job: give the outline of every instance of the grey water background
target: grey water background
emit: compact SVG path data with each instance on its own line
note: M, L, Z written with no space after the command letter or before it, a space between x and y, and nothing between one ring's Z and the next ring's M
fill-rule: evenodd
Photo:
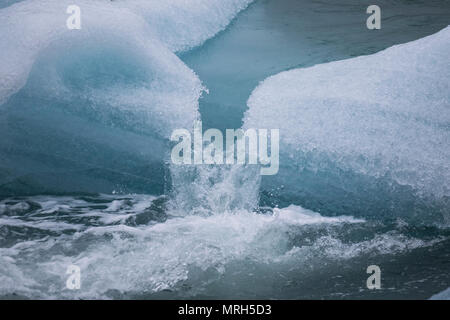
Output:
M165 224L170 218L165 211L167 173L161 158L154 150L164 150L165 145L152 136L99 124L94 129L86 119L75 118L63 109L54 109L54 102L34 94L40 79L39 74L51 60L43 57L32 72L26 87L10 100L0 116L2 157L0 166L5 168L0 186L2 218L13 217L30 224L0 225L0 243L2 248L10 248L22 242L62 239L71 243L70 249L63 249L64 245L48 250L38 247L35 253L26 252L21 259L25 270L32 270L32 260L54 255L75 255L92 245L111 240L109 235L105 237L86 235L74 241L69 238L84 228L116 226L140 227L150 224ZM113 298L272 298L303 299L426 298L450 286L450 229L432 223L418 224L399 219L394 213L391 217L368 215L366 223L322 227L318 226L297 226L270 231L283 234L282 241L286 248L311 246L312 250L305 253L306 261L294 261L282 266L245 259L235 259L226 263L226 271L220 274L213 268L201 269L192 267L187 278L179 281L170 288L155 292L147 291L132 292L112 290L106 294ZM395 44L411 41L431 34L447 26L450 21L450 1L377 1L382 10L382 30L367 30L365 8L372 3L368 1L328 1L258 0L244 11L222 32L199 47L178 55L197 74L209 91L199 102L204 128L240 128L249 95L261 80L282 71L374 53ZM326 214L334 210L321 200L320 191L301 198L291 198L282 190L274 195L269 177L263 183L261 206L283 207L293 203ZM324 237L331 237L341 243L331 247L341 254L364 247L363 253L343 260L321 255L320 250L330 246L314 245ZM369 291L365 287L366 269L371 263L382 267L382 290ZM71 126L70 130L99 138L93 143L80 143L69 133L54 136L53 132L65 132L68 122ZM140 193L164 195L156 200L151 199L144 210L137 210L136 205L141 199L122 193ZM36 221L73 225L62 229L39 226ZM126 214L127 218L106 222L102 217ZM377 245L370 251L370 241L378 238L386 240ZM56 211L46 212L46 204L55 201ZM125 59L119 55L110 59L119 65ZM94 192L108 193L119 191L118 195L104 196ZM100 218L89 213L101 211ZM36 194L48 194L43 198L35 198ZM172 242L176 235L163 241ZM5 297L15 297L14 292Z

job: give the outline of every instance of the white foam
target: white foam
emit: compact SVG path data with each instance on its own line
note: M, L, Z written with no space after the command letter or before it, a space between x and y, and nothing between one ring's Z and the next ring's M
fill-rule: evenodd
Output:
M81 229L81 225L72 224L61 222L42 221L36 220L27 222L14 218L0 218L0 226L5 226L24 227L40 229L45 230L56 231L73 230L77 230Z
M163 223L138 228L122 225L92 227L79 231L73 236L62 235L56 238L24 242L20 243L9 249L2 249L2 258L14 260L0 275L5 278L6 283L12 283L14 279L21 284L14 287L0 285L0 292L6 294L14 292L31 296L50 298L61 297L106 297L108 290L118 290L122 292L154 292L171 288L179 282L187 279L192 268L198 268L204 271L210 269L220 273L224 272L228 262L248 259L261 263L276 261L290 250L288 231L292 228L309 225L328 226L350 223L360 223L364 221L347 217L337 217L327 218L299 207L291 206L285 209L276 209L274 215L264 215L243 211L236 213L225 213L207 217L191 216L170 219ZM65 270L70 263L82 267L83 289L76 293L64 289ZM34 261L34 269L29 271L27 261Z
M90 207L99 203L68 197L32 197L27 200L41 206L26 217L46 230L56 232L57 236L44 235L39 239L20 242L9 248L0 248L0 295L18 294L32 298L111 298L114 292L121 294L145 294L159 292L166 289L177 290L177 286L187 281L201 288L209 275L216 279L229 275L235 264L244 265L243 273L252 272L253 265L259 268L270 268L271 272L283 274L291 270L303 270L330 260L340 261L370 254L401 254L417 248L431 246L442 239L428 241L414 238L395 231L379 234L370 232L360 241L352 241L347 238L349 228L356 230L370 230L370 222L348 216L327 217L301 207L292 205L285 208L274 208L272 214L257 214L246 210L220 213L209 216L190 215L183 217L173 217L164 222L136 227L115 223L125 216L139 213L149 207L155 198L142 195L115 198L103 194L100 202L105 209ZM65 290L66 270L71 263L81 267L82 289L78 291ZM61 218L81 219L88 216L97 217L106 224L69 224L59 222ZM42 216L43 211L68 205L69 214ZM8 225L27 226L29 222L23 222L18 215L0 222ZM67 229L77 230L70 233L61 233ZM196 278L196 273L201 274L201 281ZM8 207L15 204L5 200Z
M317 170L329 161L341 169L373 177L388 177L401 185L411 186L417 191L441 197L450 194L450 151L448 147L450 139L450 84L448 80L450 75L450 26L434 35L405 44L394 46L376 54L318 65L310 68L287 71L268 78L255 89L248 102L249 109L245 115L245 128L279 128L281 141L280 152L286 156L279 161L290 161L302 169L306 164ZM302 162L305 157L309 163Z

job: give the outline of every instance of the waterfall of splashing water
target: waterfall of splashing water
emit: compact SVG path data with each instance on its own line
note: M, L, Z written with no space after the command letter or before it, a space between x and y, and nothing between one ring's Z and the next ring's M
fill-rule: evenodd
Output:
M172 164L170 167L172 186L171 194L172 196L169 206L170 213L174 215L183 216L190 214L210 215L228 212L234 212L242 210L248 211L252 211L256 209L258 205L259 195L259 187L261 179L259 173L259 166L255 165L187 165L181 166Z

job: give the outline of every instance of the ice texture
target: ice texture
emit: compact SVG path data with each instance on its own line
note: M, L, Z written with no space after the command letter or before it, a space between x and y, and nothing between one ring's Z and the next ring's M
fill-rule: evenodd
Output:
M448 197L450 193L450 81L450 26L435 34L406 44L397 45L375 54L280 73L265 80L256 88L249 99L244 124L245 128L280 128L280 174L276 177L264 177L264 190L275 193L281 188L290 199L298 199L312 209L331 207L328 211L344 213L351 207L353 211L392 212L397 209L412 212L420 207L429 212L429 206L437 206L440 212L448 213Z
M67 7L73 2L62 0L28 0L0 9L0 133L2 137L0 144L0 194L83 191L109 192L123 189L129 192L161 193L164 181L164 161L167 151L167 141L174 128L191 128L194 120L198 118L198 100L204 89L198 77L176 56L175 51L183 50L199 44L225 27L239 10L248 4L248 0L210 1L76 1L81 10L81 30L70 30L66 27Z

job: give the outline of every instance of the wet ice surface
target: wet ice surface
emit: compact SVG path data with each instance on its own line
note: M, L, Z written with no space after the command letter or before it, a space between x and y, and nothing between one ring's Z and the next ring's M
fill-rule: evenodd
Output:
M0 194L5 195L71 192L97 192L110 193L116 189L124 193L142 193L163 194L165 185L164 164L169 153L168 141L173 130L177 128L189 128L198 116L198 100L203 90L200 79L174 53L198 45L224 28L234 16L248 4L249 0L200 0L178 1L107 0L77 1L82 13L83 27L75 32L65 27L67 6L73 3L68 0L28 0L0 9L0 126Z
M365 215L397 215L416 216L417 220L442 219L448 222L449 215L448 198L450 194L450 152L446 146L450 140L450 84L447 80L450 75L450 65L444 57L450 53L450 27L422 39L392 47L375 54L288 71L269 77L254 90L248 102L249 108L245 117L245 128L281 128L281 143L280 170L277 176L266 178L266 185L285 185L283 196L299 199L307 193L311 203L317 197L329 207L320 209L332 212L359 212ZM331 205L338 204L341 208Z

